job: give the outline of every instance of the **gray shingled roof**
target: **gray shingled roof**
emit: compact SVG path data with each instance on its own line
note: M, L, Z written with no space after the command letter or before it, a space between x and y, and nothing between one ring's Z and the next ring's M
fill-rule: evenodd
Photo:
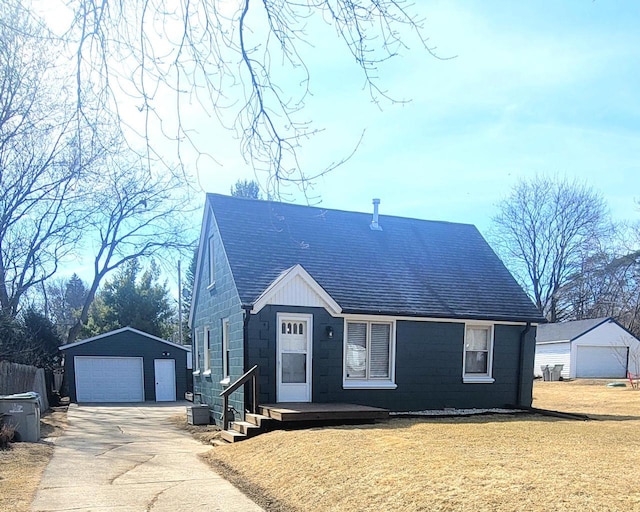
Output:
M208 193L207 198L213 210L242 303L251 305L271 282L285 270L299 263L339 303L345 313L370 313L397 315L539 322L543 320L533 304L473 225L420 220L382 215L379 221L383 231L370 230L371 214L333 210L267 201L250 200Z
M539 344L541 342L560 341L570 341L582 335L597 326L609 320L610 316L601 318L573 321L567 322L546 324L538 326L537 331L536 340Z

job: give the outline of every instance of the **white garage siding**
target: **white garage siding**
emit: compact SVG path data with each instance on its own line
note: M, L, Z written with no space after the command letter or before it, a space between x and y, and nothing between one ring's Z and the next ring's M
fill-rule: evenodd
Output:
M534 367L534 376L542 376L541 366L547 365L551 367L557 364L564 364L563 369L561 374L563 378L570 378L570 342L561 342L557 343L537 344L536 347Z
M144 380L143 359L139 357L109 357L87 356L74 356L76 396L77 402L144 402Z
M631 335L614 322L606 322L577 338L573 342L572 363L576 366L572 377L581 378L625 378L627 368L620 369L619 357L615 356L614 351L623 351L625 346L631 347L631 350L636 350L638 346L638 340Z
M628 348L625 346L616 347L594 346L577 346L576 365L576 377L581 378L622 378L626 377L627 365L627 356Z

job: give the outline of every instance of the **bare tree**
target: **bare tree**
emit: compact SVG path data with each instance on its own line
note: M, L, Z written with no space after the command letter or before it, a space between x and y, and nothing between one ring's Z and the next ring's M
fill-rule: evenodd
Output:
M100 110L102 99L88 86L77 93L77 99L69 92L74 90L55 58L61 47L37 18L19 2L8 1L0 5L0 313L15 318L30 289L46 294L48 283L67 256L85 257L95 255L94 275L80 313L67 328L73 337L86 318L87 310L102 279L110 272L131 259L155 254L164 249L188 246L181 239L187 232L180 217L193 209L182 192L185 176L165 167L161 175L133 154L125 143L118 126L109 126L109 112Z
M612 317L636 336L640 336L640 249L640 237L636 229L622 222L616 228L616 236L584 259L579 268L559 291L559 300L562 309L569 319L575 320L602 317Z
M277 1L141 0L106 2L102 0L69 0L66 4L73 12L73 24L63 36L70 49L75 53L78 97L78 117L93 117L96 108L109 107L118 126L127 125L127 134L135 130L146 142L146 157L150 160L161 158L159 148L149 140L150 130L160 127L161 132L176 143L179 155L184 143L202 153L194 139L194 131L183 111L195 107L222 126L234 130L239 138L242 154L256 172L266 171L266 195L278 197L282 183L296 183L304 189L312 179L342 162L332 162L310 172L304 170L297 156L301 142L318 131L301 113L310 92L311 72L303 55L311 46L308 30L324 22L334 27L337 39L342 41L362 71L365 85L374 101L393 100L379 83L379 65L407 48L404 40L412 38L431 55L435 55L422 33L422 22L411 12L412 6L403 0L281 0ZM129 117L118 108L124 98L135 105L145 120L134 127ZM81 91L96 90L101 104L85 105ZM167 119L161 108L168 102L176 106L175 119Z
M72 248L77 238L77 223L80 217L72 199L77 195L84 171L84 165L79 158L76 144L78 132L70 128L74 111L64 98L65 79L58 72L50 57L56 46L43 45L47 29L18 4L8 3L0 6L0 308L4 314L14 317L18 311L21 298L31 289L41 284L55 273L60 258Z
M87 321L90 307L102 281L109 273L130 261L143 257L148 257L173 251L187 250L192 247L193 233L189 233L188 215L194 211L187 197L179 191L182 175L165 172L161 174L151 172L138 162L126 164L117 159L101 169L94 184L90 202L86 203L87 225L83 233L83 239L89 253L93 255L93 274L78 318L69 330L67 342L73 342Z
M568 319L576 320L603 317L613 317L635 335L640 335L640 250L618 256L614 252L609 253L602 251L586 259L582 264L580 270L570 277L568 281L559 291L559 301L566 313Z
M560 321L559 292L580 269L587 257L599 248L601 239L610 234L612 228L608 220L608 211L602 196L580 181L538 176L530 180L522 180L516 184L510 195L499 203L499 213L494 217L491 237L507 265L531 294L538 308L551 322Z

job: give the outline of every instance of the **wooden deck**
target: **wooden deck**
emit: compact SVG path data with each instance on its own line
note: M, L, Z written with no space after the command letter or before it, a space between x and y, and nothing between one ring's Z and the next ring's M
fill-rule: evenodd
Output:
M246 413L246 421L235 421L230 423L230 428L221 432L222 439L230 443L234 443L254 436L266 431L282 428L294 428L320 424L361 423L368 423L378 420L387 420L389 416L389 410L379 408L354 404L340 403L295 403L264 404L258 407L259 414Z
M389 411L385 409L354 404L340 403L306 403L293 402L289 403L265 404L259 406L260 414L277 421L311 421L315 420L328 421L361 421L384 420L389 418Z

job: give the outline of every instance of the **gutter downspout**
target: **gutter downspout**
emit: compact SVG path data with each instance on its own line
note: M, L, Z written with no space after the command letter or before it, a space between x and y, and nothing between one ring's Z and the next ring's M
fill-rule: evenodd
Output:
M249 347L249 333L248 329L251 316L252 305L243 305L241 306L244 311L243 326L243 363L244 367L243 370L244 372L248 371L249 365L248 349ZM250 410L249 398L251 395L245 392L244 405L246 410Z
M522 406L522 399L521 395L522 391L522 384L524 356L524 345L526 336L531 329L531 322L527 322L525 329L520 333L519 353L519 357L518 376L517 387L516 406Z

